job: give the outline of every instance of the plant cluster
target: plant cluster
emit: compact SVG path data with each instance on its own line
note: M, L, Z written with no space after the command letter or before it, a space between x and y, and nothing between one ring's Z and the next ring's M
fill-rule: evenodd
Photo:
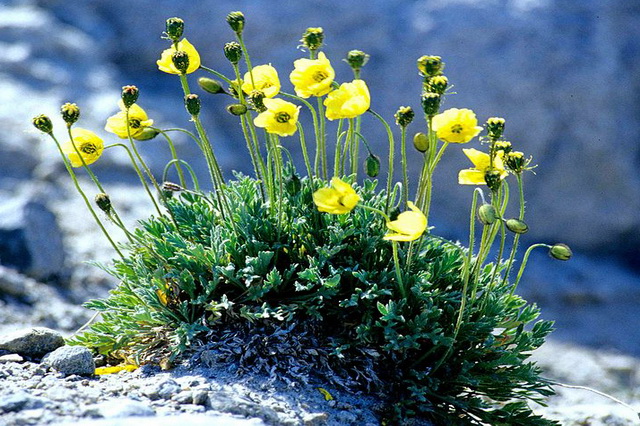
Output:
M240 11L226 16L236 39L223 47L234 74L230 77L203 65L195 47L183 36L184 22L178 18L168 18L165 35L170 44L156 63L161 71L178 76L184 92L184 104L195 130L158 128L137 103L139 94L135 86L123 86L119 112L108 119L104 129L129 142L107 145L92 131L74 127L81 113L74 103L61 107L70 140L62 145L54 135L50 118L43 115L34 118L34 126L54 139L73 182L119 257L106 269L120 282L107 298L90 301L86 306L102 314L100 320L71 340L123 364L100 371L105 373L149 362L167 366L215 331L271 327L286 329L288 324L304 324L333 362L355 367L363 353L369 354L375 379L354 374L353 381L383 395L388 408L380 417L393 425L413 417L430 419L440 424L556 424L533 414L526 400L541 402L554 392L528 357L553 329L550 321L536 321L540 311L515 294L531 250L545 246L554 259L568 260L572 252L565 244L535 244L526 250L516 274L515 267L520 235L528 231L524 218L523 174L532 168L530 159L503 138L505 119L492 117L481 127L472 110L452 108L441 112L441 103L452 94L440 56L422 56L416 63L424 87L420 98L425 130L414 135L413 145L423 158L412 202L407 157L407 132L417 113L410 107L399 107L394 117L400 133L400 148L396 147L396 132L371 106L370 92L360 73L370 57L362 51L349 51L346 60L353 72L353 81L338 83L333 66L322 50L324 31L320 28L308 28L300 41L310 56L296 60L289 77L296 94L283 92L276 68L269 64L253 66L243 36L245 17ZM468 248L435 235L429 225L433 175L448 145L468 144L486 130L480 141L487 149L463 149L474 167L459 172L459 184L476 186L472 193ZM200 116L202 98L191 91L188 75L197 71L212 75L197 79L201 91L233 99L227 110L239 119L255 175L225 180ZM158 214L127 230L108 194L89 166L109 148L125 149ZM389 143L387 179L378 189L379 159L368 145L361 121L364 114L373 116L385 128ZM187 134L203 152L213 192L204 192L191 165L179 157L171 136L177 132ZM137 142L164 137L173 154L159 181L138 152ZM299 141L307 176L296 169L283 138L296 136ZM519 217L504 218L509 203L509 176L516 176ZM96 187L95 209L81 186L74 169L82 167ZM127 240L119 244L112 239L99 211L124 232ZM300 116L306 114L313 123L313 158ZM400 162L402 179L394 183L394 166ZM365 179L358 169L364 156ZM172 172L177 183L166 180Z

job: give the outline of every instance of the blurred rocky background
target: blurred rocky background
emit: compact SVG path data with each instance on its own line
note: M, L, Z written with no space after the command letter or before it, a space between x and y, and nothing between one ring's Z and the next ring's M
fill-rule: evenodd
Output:
M414 61L423 54L442 55L456 95L448 96L445 107L471 107L482 121L493 115L507 119L506 137L520 150L533 157L539 167L525 178L530 231L523 242L568 243L576 255L569 263L554 262L541 251L533 254L519 292L542 306L544 317L558 320L554 338L639 355L640 248L640 2L625 0L377 0L343 2L334 0L264 2L220 0L193 1L159 0L0 0L0 304L0 323L4 328L31 323L71 330L86 318L86 312L75 306L90 297L104 295L116 282L89 261L108 262L115 255L97 229L72 186L53 143L32 128L31 117L43 113L53 117L59 139L66 140L58 110L63 102L76 102L82 110L79 126L94 130L110 144L118 140L103 130L105 119L116 112L121 86L135 83L141 90L140 104L160 127L180 126L190 128L178 78L159 72L154 63L168 43L161 39L166 17L179 16L186 20L186 36L199 49L205 65L228 74L232 72L222 53L222 46L234 37L223 19L229 11L242 10L247 18L246 38L254 64L271 63L280 71L284 91L293 91L287 78L295 59L304 55L296 46L304 29L316 25L325 28L326 51L342 81L351 79L351 70L341 60L350 49L362 49L372 56L362 73L372 92L372 107L392 123L395 110L405 104L419 111L420 84ZM437 171L432 221L440 234L467 243L468 210L473 188L456 185L457 171L470 165L458 146L450 147ZM130 224L152 212L124 155L109 149L94 167L123 216ZM228 98L203 95L203 119L225 170L250 171L238 121L223 110ZM165 142L158 139L138 145L154 170L161 171L169 155ZM386 156L385 132L374 119L364 118L364 132L380 156ZM197 148L187 140L177 139L179 154L199 166ZM419 157L410 150L412 171L417 174ZM418 119L408 128L411 133L425 129ZM297 141L289 149L299 157Z

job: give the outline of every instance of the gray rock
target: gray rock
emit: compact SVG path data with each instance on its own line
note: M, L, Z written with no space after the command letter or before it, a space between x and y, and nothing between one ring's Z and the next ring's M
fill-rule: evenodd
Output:
M134 421L136 426L171 426L178 425L201 426L267 426L262 420L256 418L248 419L238 418L230 415L218 414L185 414L165 417L136 417L134 420L128 417L122 418L111 418L107 420L83 420L76 422L58 424L57 426L130 426Z
M92 417L101 417L109 419L122 418L155 416L155 411L147 404L143 402L124 398L112 399L86 408L85 414Z
M64 340L62 336L59 332L47 328L38 327L34 328L20 330L1 336L0 337L0 349L4 350L24 356L31 357L40 357L64 345Z
M208 404L209 398L207 390L203 390L199 389L201 390L194 390L192 393L192 403L196 405L200 405L205 406Z
M0 263L39 279L46 279L59 276L63 273L65 261L64 249L62 235L54 215L45 204L37 200L14 199L0 206Z
M43 407L51 401L44 398L36 397L24 391L19 391L14 394L0 398L0 412L17 412L30 409L37 409Z
M63 346L48 354L42 359L42 364L52 367L57 371L65 375L90 375L94 374L95 368L95 364L91 353L86 347L80 346Z
M180 385L176 381L172 379L168 379L155 383L143 390L143 394L145 394L148 398L152 400L165 399L165 400L170 399L173 395L178 393L181 389Z
M17 354L10 354L6 355L0 356L0 363L17 362L23 362L24 358L21 356Z

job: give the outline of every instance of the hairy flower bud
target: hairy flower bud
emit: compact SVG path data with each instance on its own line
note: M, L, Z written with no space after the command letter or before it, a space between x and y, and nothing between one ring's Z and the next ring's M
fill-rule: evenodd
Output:
M166 20L166 33L169 38L175 42L177 42L182 36L184 29L184 22L181 18L173 17Z
M184 99L185 106L188 112L193 116L199 115L201 108L201 102L197 94L187 94Z
M448 86L448 78L443 75L438 75L429 79L428 84L426 84L428 91L442 95L444 94Z
M95 202L98 207L105 213L108 215L110 215L112 211L112 206L110 198L108 194L102 193L98 193L95 197Z
M505 221L505 224L508 230L514 233L519 234L523 234L527 232L528 232L529 228L527 224L523 221L515 218L512 218Z
M500 187L502 179L502 172L498 170L487 170L484 177L487 185L492 191L497 191Z
M65 103L61 108L61 113L62 117L65 122L69 127L77 122L80 116L80 111L78 107L75 103Z
M478 218L482 224L486 225L490 225L494 223L499 217L498 213L494 206L485 202L478 210Z
M246 106L247 105L239 104L231 104L226 107L227 110L230 114L238 116L245 114L248 110Z
M407 107L401 106L397 111L395 115L396 124L402 127L406 127L414 120L415 114L411 107Z
M426 55L421 57L417 61L417 66L420 74L426 77L429 76L435 76L441 74L444 67L444 63L442 61L440 56L432 56Z
M239 11L234 11L236 12L231 12L227 15L226 20L229 25L233 31L237 34L242 34L244 28L245 22L245 18L243 13Z
M53 125L51 120L48 116L44 115L38 115L32 119L32 123L36 128L44 133L51 134L53 130Z
M238 63L242 57L242 48L240 44L234 41L225 44L224 49L224 54L227 59L234 65Z
M198 85L205 91L212 94L226 93L220 82L214 79L209 78L205 77L200 77L198 80Z
M143 141L150 140L154 138L160 133L158 129L153 128L149 127L144 127L141 131L134 136L132 136L134 140Z
M180 73L185 74L189 67L189 57L186 51L177 51L173 53L171 58L174 66Z
M422 94L421 98L421 102L424 112L428 117L432 117L438 114L440 106L441 98L440 94L427 92Z
M569 260L573 255L572 251L566 244L560 243L555 243L549 250L549 255L555 259L565 261Z
M348 52L346 60L347 62L354 71L358 71L365 66L369 59L369 55L362 51L358 50L352 50Z
M492 117L487 120L486 125L489 137L494 140L500 138L503 134L505 126L505 119L498 117Z
M319 50L323 43L324 35L323 29L320 27L315 28L307 28L300 41L302 42L304 47L308 48L311 51Z
M139 91L137 87L132 85L128 85L123 87L122 86L121 98L125 107L128 108L132 106L137 100L139 95Z
M428 150L429 146L429 142L428 137L425 133L422 132L418 132L414 135L413 140L413 144L416 150L420 152L424 153Z
M379 157L371 153L365 160L365 167L366 173L369 177L374 178L378 176L380 169L380 161Z

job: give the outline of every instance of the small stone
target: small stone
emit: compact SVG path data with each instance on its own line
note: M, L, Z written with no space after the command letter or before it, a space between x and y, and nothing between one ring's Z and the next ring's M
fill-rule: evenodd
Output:
M17 362L19 363L24 361L23 357L17 354L8 354L10 355L6 355L0 356L0 363Z
M328 418L328 417L327 413L309 413L304 416L302 420L305 426L314 426L321 425L325 424Z
M340 424L356 424L356 423L358 419L356 415L348 411L340 411L336 416L336 418Z
M182 391L172 397L171 399L181 404L190 404L192 401L192 392L190 391Z
M47 328L37 327L36 328L24 329L0 336L0 349L23 356L39 358L50 352L64 345L64 340L61 334L56 331Z
M206 406L208 403L209 399L208 392L205 390L194 390L192 393L192 403L196 405Z
M20 390L12 395L0 398L0 412L19 412L23 410L43 408L49 402L50 401L44 398L35 397L28 393Z
M66 376L71 375L93 375L95 370L95 364L91 353L86 347L80 346L64 346L48 354L42 359L42 364L49 366Z
M145 403L138 401L127 399L113 399L108 401L87 407L84 411L84 414L89 417L118 418L138 416L155 416L155 411Z
M171 398L176 393L180 392L181 388L179 384L175 381L171 379L168 379L149 386L141 392L152 400L164 399L167 400Z

